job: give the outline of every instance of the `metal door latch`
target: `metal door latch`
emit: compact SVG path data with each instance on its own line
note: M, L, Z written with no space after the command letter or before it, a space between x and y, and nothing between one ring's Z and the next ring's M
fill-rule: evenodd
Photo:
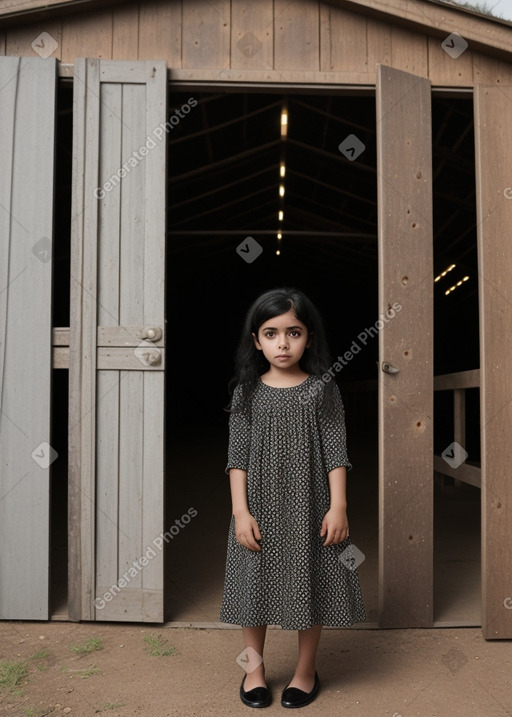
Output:
M400 370L388 362L384 361L383 363L382 361L382 371L389 374L395 374L399 373Z

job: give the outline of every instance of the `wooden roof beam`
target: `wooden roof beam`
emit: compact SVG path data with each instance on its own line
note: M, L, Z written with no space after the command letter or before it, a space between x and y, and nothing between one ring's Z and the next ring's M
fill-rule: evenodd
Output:
M328 4L343 8L388 22L393 18L393 22L426 35L435 36L443 39L455 31L467 41L471 49L494 55L510 61L512 54L512 36L510 23L496 18L488 17L461 7L453 6L434 0L383 0L328 0Z
M249 150L232 155L205 166L201 166L192 170L179 175L174 175L169 178L169 183L174 183L181 182L195 176L202 174L206 177L208 173L217 169L226 167L234 163L238 163L255 154L261 153L279 145L281 141L280 138L253 148Z
M0 7L0 26L18 25L22 25L24 21L29 22L52 18L58 16L73 14L73 13L90 11L94 9L103 9L109 6L120 4L126 0L4 0Z

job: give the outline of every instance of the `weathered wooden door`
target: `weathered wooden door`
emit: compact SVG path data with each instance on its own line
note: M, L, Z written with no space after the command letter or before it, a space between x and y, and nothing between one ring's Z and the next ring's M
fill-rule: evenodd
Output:
M121 62L77 58L74 69L74 120L70 354L69 613L71 619L141 621L163 621L163 555L162 551L164 467L164 299L165 264L166 110L167 80L165 62Z
M49 571L50 465L57 457L51 446L50 427L52 299L52 260L56 77L55 59L0 57L0 166L2 175L0 189L0 619L47 619L49 610Z
M429 80L380 65L377 74L377 124L379 235L379 310L382 326L379 335L379 626L384 627L428 627L433 623L433 277L431 134L431 89Z
M512 222L512 106L510 86L477 86L474 95L476 153L477 225L480 338L481 481L482 501L482 628L485 639L512 639L512 482L510 478L512 406L512 376L509 367L512 350L512 288L510 280L512 273L512 247L510 233Z

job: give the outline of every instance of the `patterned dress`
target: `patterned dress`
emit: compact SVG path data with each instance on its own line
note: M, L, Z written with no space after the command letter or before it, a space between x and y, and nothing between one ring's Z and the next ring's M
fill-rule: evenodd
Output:
M325 397L326 383L311 374L307 379L297 386L282 388L268 386L260 380L249 408L243 409L240 385L235 388L230 416L228 460L225 472L237 468L247 471L248 510L256 520L261 533L261 552L252 551L237 542L233 515L229 527L224 591L220 614L220 621L248 627L262 625L279 625L285 629L306 629L317 624L329 626L348 626L366 619L353 548L349 537L340 545L322 546L326 538L319 535L323 518L330 505L328 472L339 466L352 467L347 457L344 409L338 386L333 384L333 399L327 409Z

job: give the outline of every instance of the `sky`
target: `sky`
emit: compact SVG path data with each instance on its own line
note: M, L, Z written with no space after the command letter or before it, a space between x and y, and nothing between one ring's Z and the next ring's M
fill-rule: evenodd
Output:
M467 0L477 5L484 6L491 11L494 16L507 20L512 21L512 0Z

